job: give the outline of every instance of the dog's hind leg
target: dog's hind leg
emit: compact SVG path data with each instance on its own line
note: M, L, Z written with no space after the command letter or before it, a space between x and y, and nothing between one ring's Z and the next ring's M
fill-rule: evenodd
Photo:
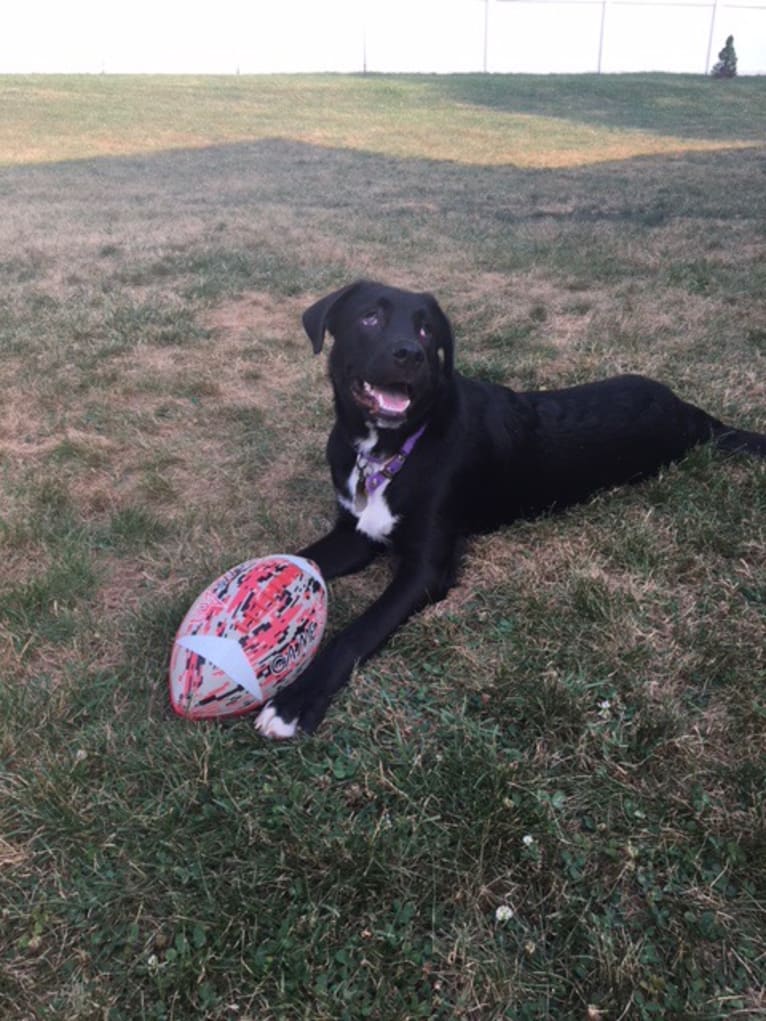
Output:
M727 453L751 455L766 458L766 434L740 429L723 422L696 405L677 399L680 412L681 434L685 436L689 447L711 441L717 449Z
M755 455L766 459L766 434L743 430L717 423L713 433L713 440L717 448L728 453Z

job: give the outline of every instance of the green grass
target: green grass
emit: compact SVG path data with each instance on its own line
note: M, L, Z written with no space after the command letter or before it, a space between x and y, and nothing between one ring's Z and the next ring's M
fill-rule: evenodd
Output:
M715 148L718 143L758 144L764 135L763 86L759 78L742 78L733 83L702 82L697 76L576 75L564 76L371 76L165 77L159 89L155 77L102 76L0 77L4 116L0 130L1 162L20 163L76 158L86 155L133 153L277 137L416 159L428 156L479 165L562 166L682 148Z
M436 292L456 326L460 367L512 385L551 387L623 370L658 375L718 415L765 430L763 80L712 81L685 76L137 78L0 77L0 384L0 1016L28 1020L416 1019L757 1018L766 1011L765 789L766 785L766 473L763 465L700 451L643 486L604 495L563 516L520 525L471 543L460 585L443 604L416 617L357 676L315 738L277 747L257 739L248 720L219 728L178 721L167 707L166 670L171 639L193 597L223 569L250 556L299 547L327 528L334 512L323 444L332 416L323 358L313 359L299 314L321 293L361 274ZM341 627L386 583L387 567L332 585L331 628Z

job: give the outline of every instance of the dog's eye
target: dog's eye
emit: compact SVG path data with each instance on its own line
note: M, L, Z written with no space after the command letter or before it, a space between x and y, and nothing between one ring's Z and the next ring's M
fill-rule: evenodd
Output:
M371 310L362 316L361 322L364 327L373 327L378 325L379 319L379 315L377 310Z
M433 334L430 324L426 323L422 323L419 329L419 337L423 340L427 340L431 338Z

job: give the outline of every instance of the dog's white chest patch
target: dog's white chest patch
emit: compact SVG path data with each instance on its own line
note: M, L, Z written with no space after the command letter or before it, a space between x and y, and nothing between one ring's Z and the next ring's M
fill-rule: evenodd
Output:
M375 541L385 541L393 530L399 518L392 514L385 498L385 491L389 483L387 481L380 486L369 496L365 505L361 511L355 508L353 495L356 491L359 479L359 471L356 465L349 476L346 492L337 494L340 504L357 518L356 529Z
M387 479L367 496L364 506L360 508L354 499L360 479L360 467L355 464L348 478L344 491L337 491L338 502L357 519L356 529L374 541L383 542L387 540L398 521L398 517L392 514L385 498L385 491L390 483ZM364 452L370 451L377 441L377 432L370 428L370 438L359 444L359 449Z

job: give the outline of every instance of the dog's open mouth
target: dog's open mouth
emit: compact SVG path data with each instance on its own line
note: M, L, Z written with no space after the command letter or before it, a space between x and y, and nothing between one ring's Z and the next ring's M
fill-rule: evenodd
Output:
M374 386L368 382L359 380L352 387L352 392L355 400L371 417L382 418L401 418L405 416L411 403L411 389L405 384L397 384L385 386Z

